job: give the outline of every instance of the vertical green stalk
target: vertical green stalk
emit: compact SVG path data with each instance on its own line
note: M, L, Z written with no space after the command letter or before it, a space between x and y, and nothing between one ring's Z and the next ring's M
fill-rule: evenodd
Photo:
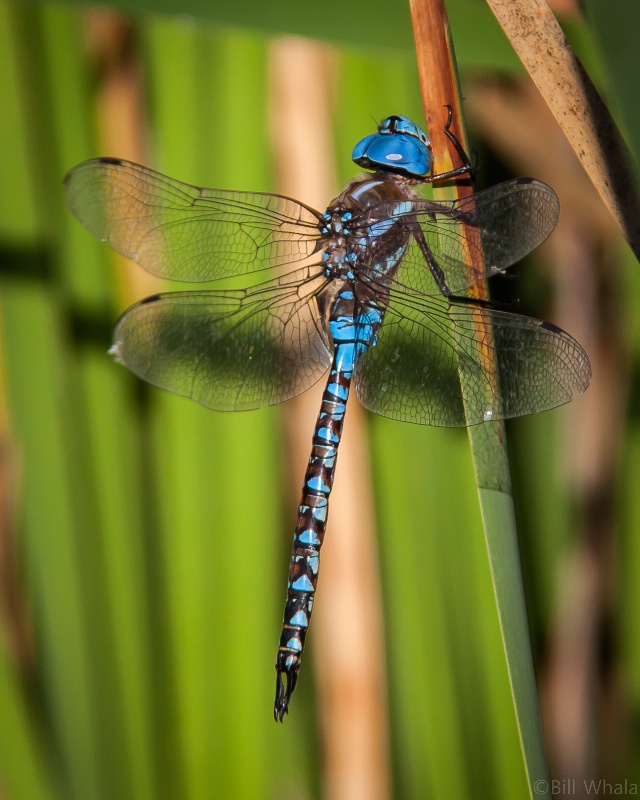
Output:
M468 431L476 478L485 539L515 716L529 797L538 797L549 795L549 784L530 643L513 505L504 426L503 422L491 422L469 427ZM452 130L467 149L460 114L459 85L444 3L413 0L411 6L425 115L430 123L429 129L435 158L434 173L446 171L453 166L441 119L443 106L448 103L453 109ZM434 198L439 199L468 196L474 190L469 180L444 188L434 187ZM505 731L512 727L508 725L495 730ZM469 267L472 272L475 267L470 260ZM508 742L502 742L503 746L510 750Z

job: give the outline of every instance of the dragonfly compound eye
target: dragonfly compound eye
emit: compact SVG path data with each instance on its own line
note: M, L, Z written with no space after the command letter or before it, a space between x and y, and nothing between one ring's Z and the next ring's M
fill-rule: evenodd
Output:
M428 144L420 137L419 133L425 134L413 123L400 119L394 129L388 129L381 124L379 132L366 137L355 146L352 155L353 162L366 169L383 170L418 179L426 177L429 173L432 165L432 158ZM409 132L401 132L404 128Z

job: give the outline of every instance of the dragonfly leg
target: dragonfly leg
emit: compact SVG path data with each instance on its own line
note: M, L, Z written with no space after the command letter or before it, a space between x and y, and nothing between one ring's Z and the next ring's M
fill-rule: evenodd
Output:
M465 169L469 174L473 174L474 167L468 155L456 135L452 132L450 128L452 120L452 106L447 103L448 117L444 129L447 136L453 145L462 162L462 166L461 169Z
M434 256L426 241L421 226L417 226L414 235L431 273L439 289L443 296L448 297L452 297L452 292L447 286L444 272Z
M438 182L462 175L468 175L473 179L474 168L467 154L457 136L452 132L450 128L452 120L452 106L447 104L448 115L444 130L447 137L454 147L458 155L462 162L461 166L452 170L434 175L427 179L430 183Z

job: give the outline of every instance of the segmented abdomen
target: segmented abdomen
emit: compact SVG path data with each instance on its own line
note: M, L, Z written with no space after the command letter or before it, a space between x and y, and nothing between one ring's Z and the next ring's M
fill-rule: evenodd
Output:
M276 664L277 678L274 712L276 720L282 721L295 687L303 649L312 611L319 570L319 552L323 542L326 529L329 496L332 489L338 450L343 428L345 412L356 358L359 353L373 342L383 314L376 308L356 316L355 302L352 287L347 283L336 296L329 319L331 333L335 350L330 374L322 398L322 403L313 434L311 454L305 475L297 522L294 534L283 626Z

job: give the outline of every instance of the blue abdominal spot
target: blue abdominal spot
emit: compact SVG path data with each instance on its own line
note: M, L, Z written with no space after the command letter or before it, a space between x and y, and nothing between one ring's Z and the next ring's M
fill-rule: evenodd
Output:
M289 620L289 624L293 626L304 627L308 627L309 622L307 615L304 611L300 610Z
M297 537L299 542L306 545L320 546L321 542L316 533L312 530L307 529L301 532Z
M290 585L290 588L295 591L299 591L307 593L314 593L314 588L308 577L305 575L303 575Z

